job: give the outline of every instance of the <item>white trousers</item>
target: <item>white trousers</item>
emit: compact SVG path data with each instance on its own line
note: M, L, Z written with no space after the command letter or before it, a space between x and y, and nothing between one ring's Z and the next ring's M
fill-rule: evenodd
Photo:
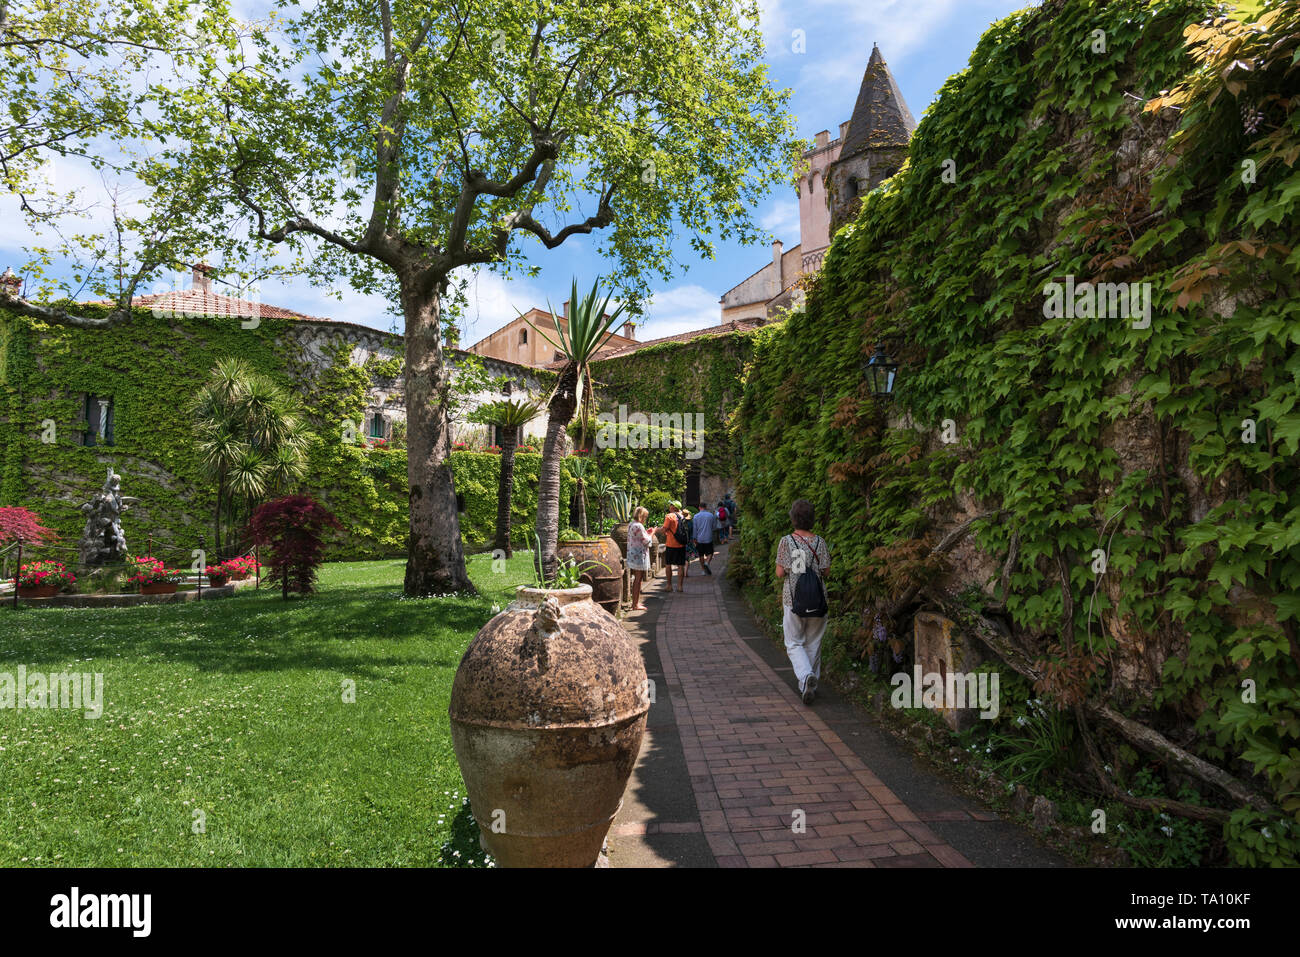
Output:
M821 642L826 628L827 618L802 618L793 613L789 606L784 609L783 630L786 650L793 667L798 685L801 690L808 675L811 674L820 680L820 658Z

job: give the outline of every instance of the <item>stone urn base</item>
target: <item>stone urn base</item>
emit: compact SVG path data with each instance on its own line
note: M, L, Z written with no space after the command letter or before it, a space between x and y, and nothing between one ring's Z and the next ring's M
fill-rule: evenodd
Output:
M550 590L521 587L514 603L487 623L467 649L454 678L449 713L453 743L483 846L502 867L592 867L598 864L605 838L638 755L649 709L648 685L640 653L614 618L591 601L591 587L584 585L574 589Z

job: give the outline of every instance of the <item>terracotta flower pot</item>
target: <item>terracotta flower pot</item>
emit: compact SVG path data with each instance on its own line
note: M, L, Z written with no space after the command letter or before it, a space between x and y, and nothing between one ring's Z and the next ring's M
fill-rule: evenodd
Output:
M573 558L580 567L587 565L581 572L579 581L592 587L593 592L592 599L613 616L617 613L622 594L623 562L618 546L612 538L607 536L598 539L564 542L558 543L557 554L561 562Z
M177 583L162 582L164 583L157 583L145 584L140 586L140 593L145 595L172 594L176 593L178 589Z
M224 575L209 575L208 579L210 587L221 587L228 583L228 577Z
M624 559L626 560L629 523L618 523L610 530L609 537L613 539L617 544Z
M61 586L56 585L19 586L17 590L18 596L22 598L47 598L52 597L57 594Z
M449 710L453 743L484 848L504 867L594 867L638 755L649 709L646 674L640 653L618 623L591 600L590 586L554 591L520 586L516 601L486 624L469 646L455 674Z

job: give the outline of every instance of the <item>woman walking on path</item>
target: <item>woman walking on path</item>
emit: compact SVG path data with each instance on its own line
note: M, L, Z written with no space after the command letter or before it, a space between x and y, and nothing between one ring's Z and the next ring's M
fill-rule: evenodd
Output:
M632 601L631 610L643 610L641 595L643 578L649 570L649 545L653 538L656 529L652 527L648 529L643 524L648 517L648 510L638 505L633 514L634 521L628 526L627 549L627 565L633 576L632 587Z
M806 570L814 573L825 597L824 574L831 564L828 544L811 531L814 520L814 509L810 502L801 499L793 503L789 512L793 532L783 537L778 547L775 572L778 579L783 579L783 631L787 653L793 667L803 701L808 706L813 702L820 675L820 649L827 621L825 613L817 617L801 617L794 608L796 582Z

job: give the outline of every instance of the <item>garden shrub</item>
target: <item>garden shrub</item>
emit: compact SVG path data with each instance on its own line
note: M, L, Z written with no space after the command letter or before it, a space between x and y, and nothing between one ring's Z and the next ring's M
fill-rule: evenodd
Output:
M325 545L323 534L327 528L338 528L339 522L335 516L309 496L288 496L265 503L254 510L249 527L255 542L268 550L266 565L269 569L268 580L281 586L283 598L287 599L290 592L308 593L313 592L317 569L324 561Z

